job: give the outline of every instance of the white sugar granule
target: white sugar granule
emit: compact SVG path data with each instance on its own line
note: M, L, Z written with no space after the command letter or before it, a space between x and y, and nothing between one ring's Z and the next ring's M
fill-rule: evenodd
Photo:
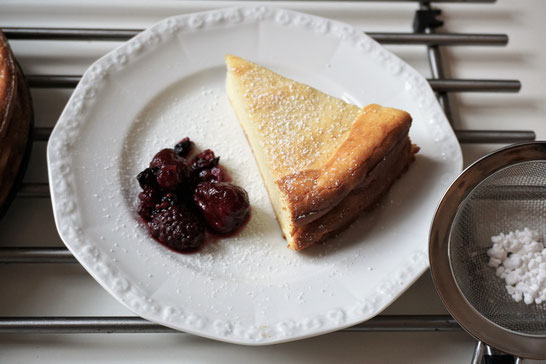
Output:
M527 228L522 231L517 230L506 235L502 233L496 236L492 236L491 241L495 244L486 252L490 258L489 263L490 267L496 268L496 275L505 280L507 291L516 302L523 300L527 304L535 303L540 304L546 301L546 250L543 243L539 242L539 238L538 233Z

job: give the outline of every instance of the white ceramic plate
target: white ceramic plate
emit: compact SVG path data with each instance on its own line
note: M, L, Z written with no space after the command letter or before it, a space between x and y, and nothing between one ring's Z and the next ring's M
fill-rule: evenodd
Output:
M58 121L48 144L48 166L54 212L58 230L67 247L98 282L129 309L147 319L194 334L229 342L254 345L295 340L337 330L369 319L384 309L415 281L427 267L428 230L436 206L443 192L462 169L460 146L424 77L358 30L343 23L281 9L254 7L220 10L169 18L150 28L93 64L83 77ZM224 92L225 69L223 56L228 53L242 56L357 105L376 103L408 110L415 119L409 135L422 148L415 162L377 209L360 217L348 230L326 244L297 253L287 249L250 149ZM197 254L183 255L172 252L152 240L136 216L137 173L146 167L154 153L186 136L191 137L200 149L213 148L235 181L249 192L252 208L252 220L238 236L208 245Z

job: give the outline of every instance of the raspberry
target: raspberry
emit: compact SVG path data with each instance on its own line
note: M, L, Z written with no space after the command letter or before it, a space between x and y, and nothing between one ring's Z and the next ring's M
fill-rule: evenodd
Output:
M187 137L181 140L176 144L174 148L174 152L180 157L184 157L189 154L194 145L194 143Z
M219 157L215 157L214 152L208 149L195 156L193 160L191 165L193 169L199 172L205 169L210 169L217 166L219 162Z
M205 232L204 226L190 210L177 206L171 206L166 209L157 212L148 224L152 236L167 246L175 250L182 252L191 252L197 250L202 244L204 240Z
M240 187L227 182L203 182L198 184L194 192L193 199L200 211L202 216L209 227L219 233L227 233L232 232L242 225L248 217L250 212L250 206L247 192Z

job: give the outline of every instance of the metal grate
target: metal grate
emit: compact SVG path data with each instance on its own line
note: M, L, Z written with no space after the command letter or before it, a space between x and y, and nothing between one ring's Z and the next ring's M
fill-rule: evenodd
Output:
M449 94L453 92L519 92L521 85L519 81L511 80L445 79L442 61L441 46L505 46L508 41L508 35L501 34L436 33L433 25L425 25L420 33L400 33L376 32L367 34L382 44L413 45L426 45L433 78L428 80L431 86L436 93L447 116L451 121L451 108L455 106L450 103ZM164 333L177 331L158 325L137 317L0 317L0 333ZM40 40L103 41L125 41L139 33L140 29L89 29L67 28L32 28L13 27L2 29L10 40ZM394 331L450 331L461 330L460 326L448 315L410 315L394 316L377 316L367 322L342 330L347 332ZM0 264L77 263L67 248L50 247L0 247ZM535 140L534 131L515 130L454 130L461 143L508 143ZM74 88L80 80L80 75L26 75L31 88ZM18 198L49 198L49 186L45 183L27 183L22 185L18 192ZM34 142L47 141L52 128L34 128ZM434 12L429 3L418 0L386 0L404 2L413 1L419 4L419 11ZM496 0L436 0L436 2L481 3L491 3Z

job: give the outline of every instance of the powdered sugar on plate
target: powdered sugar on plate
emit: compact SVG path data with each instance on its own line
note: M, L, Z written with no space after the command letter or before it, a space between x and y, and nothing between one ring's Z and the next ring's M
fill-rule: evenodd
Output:
M517 230L506 234L501 233L496 236L492 236L491 241L495 244L486 252L490 258L489 263L490 267L496 268L496 275L505 280L507 291L516 302L520 302L523 300L526 304L530 304L534 303L539 304L546 301L546 250L543 243L539 241L539 237L538 232L525 228L521 231Z

